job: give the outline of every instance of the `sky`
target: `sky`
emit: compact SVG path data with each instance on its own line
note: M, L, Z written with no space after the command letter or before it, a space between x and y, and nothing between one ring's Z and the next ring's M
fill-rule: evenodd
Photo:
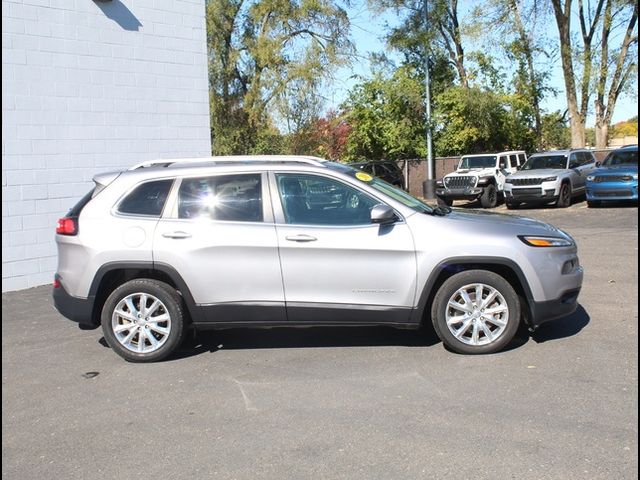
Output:
M398 21L393 14L374 15L366 9L366 0L354 0L348 11L352 29L352 38L357 50L357 59L348 67L343 67L336 72L330 89L326 93L328 109L337 109L346 98L349 91L357 82L354 76L369 76L371 72L368 57L369 53L385 51L385 43L383 37L386 23L393 25ZM563 76L559 59L556 60L551 71L550 86L557 90L558 95L548 95L544 100L542 105L544 110L549 112L559 110L564 111L566 107ZM628 119L638 114L638 105L637 98L620 97L617 102L612 121L614 123ZM557 27L552 20L549 25L549 35L555 38L557 34ZM464 16L465 9L472 3L462 0L459 15ZM591 114L587 120L587 127L593 126L594 118ZM467 52L473 50L468 45L464 45ZM593 98L590 105L593 109Z

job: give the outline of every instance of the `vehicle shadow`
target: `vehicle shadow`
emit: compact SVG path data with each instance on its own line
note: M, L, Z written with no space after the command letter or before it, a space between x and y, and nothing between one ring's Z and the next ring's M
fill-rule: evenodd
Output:
M432 328L424 327L417 330L404 330L387 327L310 327L306 328L271 328L267 329L251 328L201 331L190 335L176 353L170 357L168 361L191 357L206 353L213 353L221 349L230 350L259 349L351 347L392 346L419 347L426 347L434 345L440 342Z
M426 325L417 330L405 330L382 326L374 327L315 327L299 328L287 327L265 328L244 328L200 331L196 333L190 332L179 349L165 361L173 361L223 350L303 348L360 347L391 346L418 347L428 347L441 343L432 326ZM514 350L524 345L531 339L538 343L570 337L578 334L590 321L590 316L580 304L575 312L567 317L541 325L535 332L531 333L522 325L511 343L499 353ZM98 341L103 347L110 348L102 336Z
M537 343L543 343L549 341L570 337L578 334L581 330L587 326L590 321L590 316L580 304L576 311L572 314L568 316L542 325L534 332L529 336Z

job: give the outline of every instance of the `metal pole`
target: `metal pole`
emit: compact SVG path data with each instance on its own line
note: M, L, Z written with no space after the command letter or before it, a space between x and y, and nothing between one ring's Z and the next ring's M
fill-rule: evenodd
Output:
M427 34L425 36L425 56L424 60L425 78L425 89L426 115L425 122L427 150L427 179L423 187L425 199L435 199L435 167L432 148L431 115L430 81L429 48ZM425 28L425 34L429 31L428 15L428 0L423 0L423 5Z

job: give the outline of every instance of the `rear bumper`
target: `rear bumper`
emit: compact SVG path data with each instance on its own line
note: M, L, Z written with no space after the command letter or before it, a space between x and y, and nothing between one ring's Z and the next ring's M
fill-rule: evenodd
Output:
M83 325L95 325L93 318L93 308L95 299L92 295L87 298L80 298L71 296L64 288L62 284L57 288L53 288L53 296L54 306L59 313L68 319Z
M581 289L577 288L565 292L555 300L539 302L531 301L530 305L531 317L529 322L531 327L536 327L544 323L552 321L569 315L576 311L578 304L577 300Z

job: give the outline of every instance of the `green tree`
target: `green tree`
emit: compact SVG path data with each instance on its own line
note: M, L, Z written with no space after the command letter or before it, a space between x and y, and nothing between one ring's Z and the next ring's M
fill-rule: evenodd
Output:
M348 61L353 48L349 38L349 21L346 11L334 0L209 0L206 5L211 109L212 141L214 153L250 153L273 148L273 131L270 120L276 102L286 97L293 82L306 81L309 85L318 86L335 67Z
M542 115L542 137L541 150L561 149L571 148L571 135L570 130L567 124L566 114L557 111Z
M496 151L507 149L532 149L535 136L530 124L530 112L526 111L529 104L516 95L505 95L475 87L452 87L435 98L436 131L434 137L436 148L440 155L455 155Z
M346 159L351 161L364 160L394 160L419 158L426 156L426 144L424 131L424 88L420 77L411 68L398 68L392 76L385 78L380 75L356 85L351 91L347 100L343 106L345 113L344 117L351 129L346 145Z

